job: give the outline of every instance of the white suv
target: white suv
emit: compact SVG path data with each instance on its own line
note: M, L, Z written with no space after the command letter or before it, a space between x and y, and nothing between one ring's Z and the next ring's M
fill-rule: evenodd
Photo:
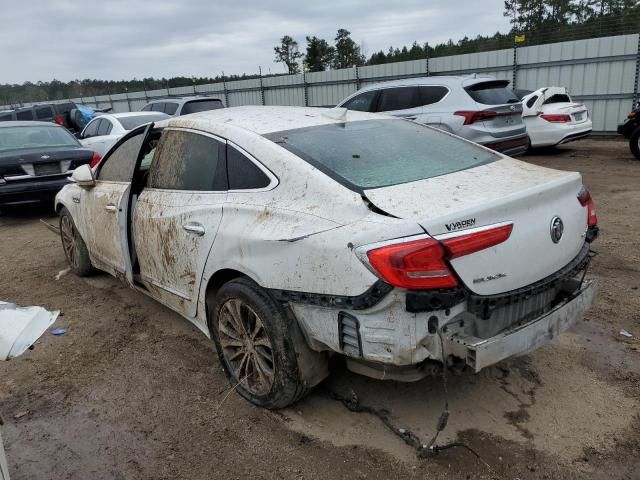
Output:
M506 88L510 82L489 77L434 76L430 77L398 80L381 83L365 87L339 103L338 107L367 112L379 112L408 119L452 133L507 155L519 155L527 150L529 141L522 118L522 105L511 89Z

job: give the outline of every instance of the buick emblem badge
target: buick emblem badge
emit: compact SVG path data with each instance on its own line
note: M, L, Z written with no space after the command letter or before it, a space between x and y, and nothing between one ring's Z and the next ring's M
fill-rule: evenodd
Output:
M550 228L550 234L551 238L554 243L558 243L561 239L564 231L564 225L562 220L559 216L554 216L551 221Z
M42 154L41 159L45 159L45 160L50 158L51 157L47 155L43 155Z

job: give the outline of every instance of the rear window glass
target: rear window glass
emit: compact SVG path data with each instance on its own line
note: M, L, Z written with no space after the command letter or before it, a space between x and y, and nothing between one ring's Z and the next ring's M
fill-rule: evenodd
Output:
M4 151L46 147L58 147L79 146L79 142L65 129L60 127L33 126L27 127L12 127L0 128L0 151Z
M487 105L499 105L511 103L519 103L520 101L513 91L507 88L509 81L491 81L489 82L484 82L465 88L468 93L476 102Z
M183 115L205 111L213 110L223 108L223 105L221 101L217 99L209 99L207 100L201 100L191 101L184 104L181 111L181 115Z
M387 88L380 91L380 97L378 103L377 111L382 112L409 109L423 105L419 89L416 87L395 87L393 88Z
M317 126L272 133L265 136L305 160L339 182L356 191L417 181L475 167L499 159L497 155L468 142L412 122L401 120L381 120L377 119Z
M134 116L122 117L117 119L125 130L131 130L137 127L146 123L155 122L168 118L167 114L159 113L155 114L152 113L148 114L143 114Z

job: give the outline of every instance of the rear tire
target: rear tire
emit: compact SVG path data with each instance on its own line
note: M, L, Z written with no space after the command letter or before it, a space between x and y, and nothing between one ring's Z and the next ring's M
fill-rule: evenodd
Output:
M75 274L81 277L90 275L95 273L95 269L92 265L86 245L77 229L69 211L64 206L60 212L60 223L59 221L61 240L65 256L71 269Z
M241 396L257 406L273 409L283 408L303 398L326 374L311 380L305 378L303 365L299 365L298 359L304 358L304 351L309 349L301 335L295 335L298 327L295 319L288 315L282 307L272 299L266 291L249 279L241 277L230 281L222 286L216 294L207 298L211 334L217 350L219 359L231 384ZM317 353L308 369L318 371L324 360L326 369L326 356Z
M629 146L630 144L630 149L636 159L640 160L640 127L637 127L633 132L630 137Z

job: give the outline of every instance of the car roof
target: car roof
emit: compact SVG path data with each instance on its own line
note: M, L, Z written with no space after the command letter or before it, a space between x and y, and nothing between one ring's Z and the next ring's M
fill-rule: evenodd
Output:
M60 128L60 126L56 124L51 122L33 121L6 121L4 122L0 122L0 127L19 127L38 126L53 127Z
M442 85L446 86L461 85L468 86L483 82L499 80L492 76L485 76L475 74L464 76L438 76L418 77L394 80L376 83L362 88L358 92L398 86L433 85Z
M108 113L106 113L95 118L104 117L111 117L116 119L130 117L144 116L157 114L166 115L162 112L154 111L136 111L134 112ZM167 118L169 117L167 114Z
M260 135L276 132L314 126L372 119L392 119L392 117L379 114L352 111L342 108L296 107L286 106L242 106L201 112L172 118L172 119L155 123L159 126L194 128L206 131L212 129L211 133L215 133L215 125L230 126L250 131Z

